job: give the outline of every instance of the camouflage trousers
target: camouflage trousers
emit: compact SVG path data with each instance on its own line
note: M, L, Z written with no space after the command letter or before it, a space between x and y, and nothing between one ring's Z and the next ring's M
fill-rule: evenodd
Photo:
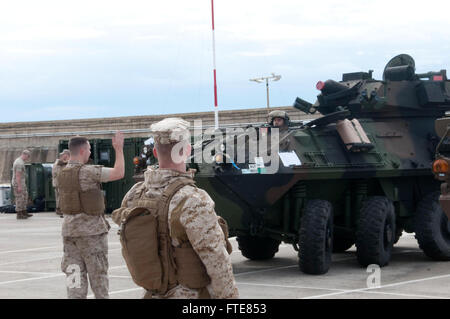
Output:
M21 190L23 191L19 193L17 186L14 186L14 188L15 208L16 212L25 211L26 211L27 207L28 199L28 192L26 186L22 186Z
M61 269L66 275L67 294L69 299L83 299L87 298L88 288L88 276L91 288L94 294L97 299L104 299L109 298L108 261L108 246L107 233L98 235L77 237L63 237L64 250L64 254L61 265Z
M61 211L60 210L59 192L57 188L55 188L55 211L57 214L61 214L62 215Z

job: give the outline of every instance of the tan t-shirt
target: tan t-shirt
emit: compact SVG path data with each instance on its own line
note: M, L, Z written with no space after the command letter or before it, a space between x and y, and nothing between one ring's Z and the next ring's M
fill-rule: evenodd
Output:
M103 215L96 216L88 215L83 213L72 215L65 215L63 211L64 217L62 228L62 236L67 237L75 237L96 235L109 232L110 226ZM79 177L81 190L84 191L100 187L100 183L109 181L109 178L112 168L108 168L98 165L84 165L80 170ZM66 167L70 167L80 163L69 161Z

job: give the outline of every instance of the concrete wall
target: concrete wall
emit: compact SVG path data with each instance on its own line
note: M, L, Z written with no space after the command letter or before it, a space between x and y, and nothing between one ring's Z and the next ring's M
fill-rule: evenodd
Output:
M111 138L113 131L120 130L124 132L125 138L136 137L149 137L149 128L152 123L157 122L167 117L181 117L194 125L194 120L202 120L202 126L214 126L214 112L199 112L197 113L189 113L165 115L120 117L110 118L85 119L54 121L26 122L0 123L0 183L9 183L11 178L10 170L14 161L21 153L23 149L28 149L32 152L31 162L54 162L56 158L59 140L66 140L77 134L94 139ZM267 108L224 111L219 112L220 125L226 124L249 123L262 123L266 121L267 113ZM317 115L307 115L290 107L274 107L269 110L286 110L292 120L296 120L316 118Z

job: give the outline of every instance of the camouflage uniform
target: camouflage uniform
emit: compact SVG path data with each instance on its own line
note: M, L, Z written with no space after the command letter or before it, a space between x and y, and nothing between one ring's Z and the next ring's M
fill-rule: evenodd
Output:
M270 112L268 115L268 122L272 128L275 128L273 121L276 118L281 118L284 120L284 124L280 127L276 127L279 129L279 150L281 151L285 151L289 150L290 140L290 133L288 130L290 122L290 120L288 114L284 111L278 110L277 110Z
M13 187L14 191L15 202L16 208L16 212L26 211L27 207L28 198L28 194L26 182L26 175L25 164L22 158L20 157L14 161L13 166L13 174L11 183ZM18 190L18 186L16 179L16 173L21 171L21 179L20 181L21 191L20 194Z
M65 163L63 162L59 159L57 159L54 163L52 169L52 184L55 189L55 199L56 207L55 209L57 214L61 214L60 213L59 196L57 179L56 178L57 174L59 173L61 169L65 167Z
M180 224L184 228L190 243L204 265L207 273L211 280L210 284L206 287L211 298L238 298L239 296L233 273L230 256L226 249L226 243L223 232L218 223L218 218L214 209L215 204L204 190L189 185L183 187L175 194L170 202L168 216L169 232L171 232L172 214L175 209L179 215ZM149 167L144 174L144 181L134 185L122 200L122 207L131 207L135 194L139 194L144 186L147 191L142 195L150 199L159 198L171 182L178 178L193 178L193 170L184 173L174 170ZM186 128L179 125L186 121L179 119L169 119L173 121L168 123L162 121L151 126L157 142L162 143L172 143L186 138L185 132ZM143 297L160 298L169 298L174 299L179 298L192 299L201 297L201 289L190 289L180 284L161 295L152 295L148 293ZM176 237L171 237L172 246L177 247L181 246ZM114 214L113 219L118 225L121 221L121 214ZM169 139L164 133L169 134L176 131L177 136ZM156 126L161 123L167 123L167 127L162 125Z
M74 277L74 268L80 275L79 285L68 285L67 290L68 298L87 298L88 284L87 275L89 275L89 281L96 298L108 298L109 283L107 274L108 268L108 245L107 236L110 226L103 215L94 216L82 213L73 215L65 214L62 228L62 232L64 248L64 254L61 265L61 269L67 276L68 281ZM80 186L83 192L94 188L100 187L100 183L108 181L110 168L106 168L96 165L85 165L80 169L79 176ZM80 164L69 160L67 167L71 167Z

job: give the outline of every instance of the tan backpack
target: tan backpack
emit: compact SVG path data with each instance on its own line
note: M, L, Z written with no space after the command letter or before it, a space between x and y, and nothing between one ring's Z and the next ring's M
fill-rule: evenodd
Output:
M166 189L160 199L149 200L142 197L146 188L142 187L140 194L136 194L132 208L120 208L112 213L121 215L120 238L122 253L133 280L136 284L150 291L162 294L179 283L191 288L204 288L211 282L202 262L191 246L178 248L172 247L168 224L168 213L170 201L179 189L187 185L196 185L192 179L176 179ZM227 243L227 249L231 254L226 222L219 217L219 224L224 232Z

